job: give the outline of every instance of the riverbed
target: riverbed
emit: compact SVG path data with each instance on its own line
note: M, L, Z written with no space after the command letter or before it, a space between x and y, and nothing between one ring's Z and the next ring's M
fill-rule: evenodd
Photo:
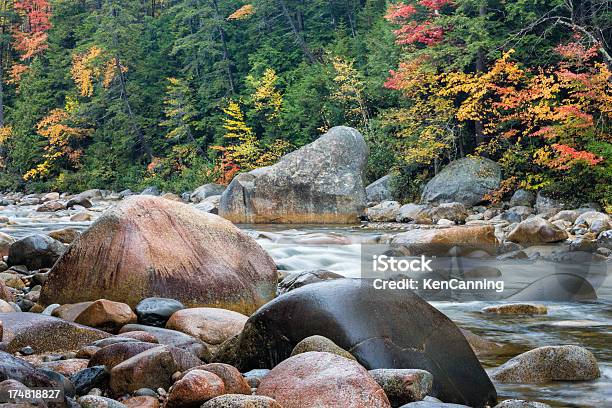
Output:
M480 309L498 302L476 298L432 300L431 304L460 326L493 341L508 345L506 355L479 357L485 368L490 369L500 365L516 354L541 346L572 344L583 346L592 351L598 359L602 375L599 380L587 382L558 382L541 385L521 385L495 384L500 398L517 398L545 402L554 407L597 407L612 406L612 279L608 265L593 271L585 271L584 276L596 289L598 300L584 302L543 302L548 308L548 314L529 316L504 316L482 313ZM258 225L240 227L259 242L285 274L311 270L325 269L354 279L362 276L362 250L364 245L378 245L386 242L399 231L369 230L357 226L331 227L309 226ZM70 222L70 211L51 213L37 213L34 206L8 206L0 209L0 216L8 217L10 222L0 227L1 231L18 238L32 234L70 227L84 231L91 222ZM519 291L537 279L553 272L556 266L543 261L525 261L498 265L504 285L504 293L508 295ZM95 217L109 205L105 203L97 203L89 212ZM555 251L554 247L537 249L541 251Z

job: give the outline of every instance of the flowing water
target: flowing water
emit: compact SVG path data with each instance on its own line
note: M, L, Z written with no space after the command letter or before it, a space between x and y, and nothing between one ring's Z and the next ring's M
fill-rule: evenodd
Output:
M612 280L608 268L591 271L584 275L597 290L598 300L585 302L539 302L548 305L548 315L516 316L486 314L481 312L481 308L498 303L494 301L468 299L464 301L431 301L432 305L437 308L460 326L493 341L508 345L509 354L481 357L482 364L489 370L502 364L514 355L540 346L574 344L586 347L594 353L598 360L602 374L600 379L587 382L558 382L534 385L496 384L500 399L515 398L545 402L555 407L612 407ZM361 277L363 245L371 245L385 242L398 231L371 231L355 227L281 226L262 226L241 226L248 234L254 237L276 262L280 270L288 273L320 269L326 269L348 277ZM68 227L84 230L90 223L77 223L69 221L68 213L60 212L52 215L35 213L32 207L21 207L9 206L0 211L0 216L8 216L11 222L0 230L16 237ZM521 262L498 265L505 285L504 292L509 294L518 291L537 279L550 273L551 265L544 262ZM94 215L103 209L105 205L99 204L93 210ZM540 252L551 249L539 248Z

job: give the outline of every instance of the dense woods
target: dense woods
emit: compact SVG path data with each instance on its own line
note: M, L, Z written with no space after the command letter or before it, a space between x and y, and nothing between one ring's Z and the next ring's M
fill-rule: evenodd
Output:
M518 188L543 190L580 203L593 202L612 207L612 150L611 121L612 13L609 1L449 0L392 1L376 0L150 0L24 0L0 2L0 95L1 189L79 191L87 188L136 189L153 184L167 191L181 192L211 181L228 183L236 173L271 164L282 155L313 140L334 125L350 125L363 132L371 148L368 182L393 172L398 199L414 199L423 183L451 160L468 155L483 155L500 162L504 171L503 187L489 198L494 202Z

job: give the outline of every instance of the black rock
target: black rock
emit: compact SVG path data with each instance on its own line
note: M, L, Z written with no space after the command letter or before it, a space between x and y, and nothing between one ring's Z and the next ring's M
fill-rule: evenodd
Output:
M141 388L137 390L134 393L135 396L150 396L156 398L160 397L159 396L155 391L149 388Z
M105 366L94 366L82 370L72 375L70 379L74 385L76 394L79 395L84 395L94 388L98 388L103 390L107 388L110 378L110 374Z
M77 195L68 201L66 205L67 208L71 208L78 205L83 207L85 208L89 208L93 207L91 201L87 198L83 196L79 195Z
M165 298L152 297L144 299L136 306L135 311L138 318L138 323L146 325L160 327L164 327L171 315L177 311L186 308L183 304L177 300Z
M9 249L8 262L9 265L25 265L29 270L33 270L52 267L56 260L62 255L65 250L65 245L47 235L40 234L36 234L24 238L12 244Z
M314 270L312 271L305 271L300 273L290 274L281 281L278 286L278 293L283 294L306 285L314 283L342 278L342 275L326 270Z
M405 368L422 369L430 372L434 378L432 394L444 401L464 404L477 408L495 404L497 398L494 387L459 328L444 315L414 293L406 290L375 290L369 280L340 279L332 281L312 284L280 296L262 307L249 318L243 331L236 341L227 341L213 360L230 364L243 371L255 368L271 368L290 356L294 346L306 337L317 335L326 337L356 357L359 363L368 369L387 368Z

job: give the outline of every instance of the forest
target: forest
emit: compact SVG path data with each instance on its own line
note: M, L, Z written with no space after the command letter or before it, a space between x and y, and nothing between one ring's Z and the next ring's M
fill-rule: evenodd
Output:
M0 191L80 191L88 188L141 189L151 185L180 194L208 182L229 183L237 173L273 164L279 157L316 139L334 125L354 126L365 136L370 148L367 183L393 172L393 189L399 201L417 198L422 185L451 160L471 155L487 156L502 165L504 182L488 199L499 202L518 188L548 193L577 203L595 202L612 211L612 3L608 0L307 0L2 0L0 4Z

